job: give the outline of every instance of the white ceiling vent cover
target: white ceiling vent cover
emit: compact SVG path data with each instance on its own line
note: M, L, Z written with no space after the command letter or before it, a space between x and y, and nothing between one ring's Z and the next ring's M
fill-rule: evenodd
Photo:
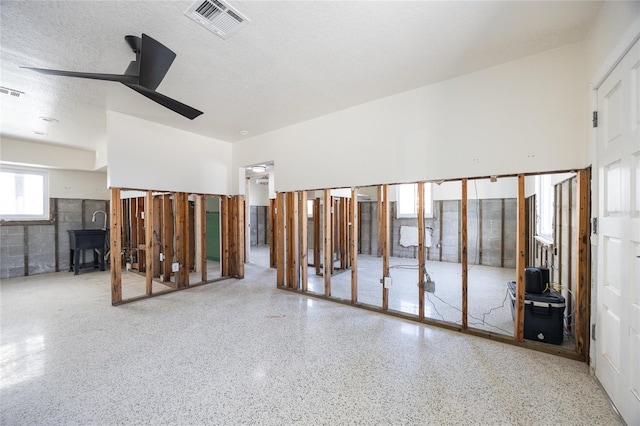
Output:
M231 35L250 22L250 20L237 10L225 2L220 0L199 0L190 7L184 14L189 17L220 37L226 39Z

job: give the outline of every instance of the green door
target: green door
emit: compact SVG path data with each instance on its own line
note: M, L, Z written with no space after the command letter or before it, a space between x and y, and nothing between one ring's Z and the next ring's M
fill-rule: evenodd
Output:
M219 212L206 212L206 256L208 260L220 261L220 235Z

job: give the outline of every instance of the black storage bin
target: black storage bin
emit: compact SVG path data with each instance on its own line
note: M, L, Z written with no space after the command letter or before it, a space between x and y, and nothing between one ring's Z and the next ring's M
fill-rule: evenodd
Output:
M563 343L563 324L565 305L565 298L559 293L553 290L540 294L534 294L525 292L524 338L526 339L559 345ZM512 318L515 320L515 289L516 283L511 281L507 284L511 301Z

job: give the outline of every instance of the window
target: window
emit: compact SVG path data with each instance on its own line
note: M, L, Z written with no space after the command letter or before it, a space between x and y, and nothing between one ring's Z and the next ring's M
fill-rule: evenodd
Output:
M418 184L401 184L396 186L396 191L397 209L396 214L397 218L412 218L417 217L418 211L417 203L418 199ZM433 217L432 204L432 191L431 183L424 183L424 197L425 217Z
M551 175L539 175L535 177L536 195L537 200L536 205L537 227L536 232L538 236L544 236L552 238L553 234L554 199L554 189L551 180Z
M5 220L49 220L49 196L48 192L49 186L48 177L48 173L44 171L14 168L7 168L3 167L0 171L0 219Z

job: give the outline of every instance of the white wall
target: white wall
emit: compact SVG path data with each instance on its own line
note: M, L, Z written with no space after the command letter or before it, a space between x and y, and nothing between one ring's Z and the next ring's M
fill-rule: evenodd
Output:
M276 165L276 191L371 185L375 184L577 168L586 167L587 131L587 96L583 44L575 44L552 51L368 103L242 141L234 144L234 167L254 163L263 158L273 158Z
M49 196L52 198L93 199L100 200L110 200L110 193L107 187L107 174L103 172L91 172L60 170L49 170Z
M107 111L107 135L108 143L107 158L109 187L114 187L228 195L231 189L231 144L226 142L183 131L177 129L114 112Z
M250 178L250 187L249 191L250 199L250 206L269 206L269 186L264 184L256 184L256 178Z
M71 170L80 170L93 171L95 168L95 153L91 151L52 145L42 144L28 141L2 137L0 140L0 160L2 163L34 167L53 168Z

